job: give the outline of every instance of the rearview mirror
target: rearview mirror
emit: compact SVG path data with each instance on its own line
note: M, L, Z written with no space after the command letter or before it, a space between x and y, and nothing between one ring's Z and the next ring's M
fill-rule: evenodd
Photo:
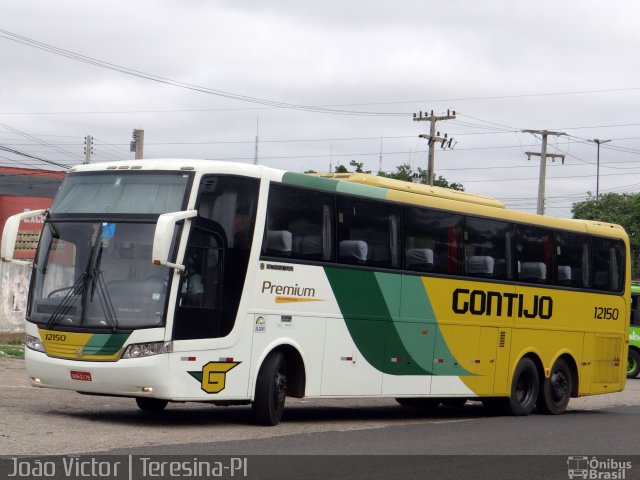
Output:
M32 261L14 259L15 247L19 231L20 223L25 219L45 214L47 210L45 209L40 209L23 212L15 215L8 218L4 226L0 248L0 257L2 261L25 265L31 265Z
M166 213L159 216L155 229L152 254L152 262L156 265L164 265L182 271L185 269L184 265L177 264L169 262L169 258L171 243L173 238L173 234L176 223L183 220L197 216L197 210L185 211Z

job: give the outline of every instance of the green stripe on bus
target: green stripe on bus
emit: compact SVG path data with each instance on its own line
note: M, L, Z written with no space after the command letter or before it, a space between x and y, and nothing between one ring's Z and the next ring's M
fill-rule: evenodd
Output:
M386 199L387 195L387 189L378 187L347 182L339 182L337 190L338 192L343 193L379 199Z
M336 180L310 175L300 174L292 172L286 172L282 179L283 183L329 191L336 192L340 182Z
M300 174L292 172L286 172L282 179L283 183L334 192L344 193L379 199L385 199L387 195L387 189L378 187L347 182L310 175Z
M83 349L85 354L96 355L112 355L121 349L125 342L128 338L130 334L94 334L84 346Z
M471 375L460 366L449 349L438 326L424 285L419 276L407 276L355 269L325 267L325 271L350 334L359 351L373 367L384 373L395 375ZM434 372L434 360L436 354L442 361Z

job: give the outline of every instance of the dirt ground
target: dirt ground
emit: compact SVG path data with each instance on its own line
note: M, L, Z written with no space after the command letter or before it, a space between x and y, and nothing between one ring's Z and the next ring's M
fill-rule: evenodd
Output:
M0 363L0 453L6 455L30 454L34 455L97 452L111 449L155 445L263 438L291 434L380 428L385 426L427 422L436 423L468 421L484 414L479 402L469 402L467 406L457 409L442 407L433 413L400 407L393 399L325 400L301 400L288 398L283 422L276 427L258 427L253 424L250 407L217 407L206 404L170 404L163 413L152 415L140 412L133 399L89 396L66 391L32 388L26 377L24 360L2 359ZM628 381L626 389L618 393L572 399L569 408L583 410L600 409L614 406L640 404L640 379Z

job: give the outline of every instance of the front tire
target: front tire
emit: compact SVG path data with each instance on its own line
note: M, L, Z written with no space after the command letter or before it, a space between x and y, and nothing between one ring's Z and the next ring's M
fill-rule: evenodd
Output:
M542 388L539 393L538 399L536 404L538 409L541 413L556 415L561 414L565 411L570 400L572 388L572 377L570 369L565 360L559 357L554 364L551 370L549 377L544 379L542 383Z
M150 413L157 413L163 411L166 407L169 401L160 399L144 397L137 397L136 400L137 405L142 411Z
M253 415L257 424L268 426L273 426L278 424L282 417L285 403L287 379L286 374L286 361L282 352L276 352L269 355L265 360L259 371L256 383L255 396L252 406Z
M511 388L511 394L508 400L508 409L511 414L515 416L526 416L533 410L538 396L539 386L539 377L537 369L534 362L530 358L524 357L519 363L514 373Z
M627 377L629 379L637 377L640 372L640 354L636 349L629 348L628 354Z

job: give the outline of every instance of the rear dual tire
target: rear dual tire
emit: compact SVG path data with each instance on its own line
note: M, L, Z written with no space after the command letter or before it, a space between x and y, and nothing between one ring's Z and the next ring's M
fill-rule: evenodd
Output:
M514 373L511 389L510 398L488 398L483 400L483 404L488 411L493 414L505 413L515 416L526 416L536 407L538 412L546 414L558 415L565 411L569 402L573 386L573 377L567 362L560 357L552 367L548 378L543 378L541 382L536 365L532 359L525 357L519 363Z
M570 400L572 388L572 376L571 371L567 363L563 358L558 358L552 367L548 378L543 380L536 405L539 412L542 413L555 415L562 414L566 409Z
M534 362L529 358L525 357L519 363L514 373L511 389L511 394L507 401L507 405L510 413L515 416L524 416L529 414L533 409L537 401L539 390L539 378L538 371Z
M484 408L492 415L498 415L503 414L517 416L524 416L529 414L535 406L539 390L539 378L538 371L534 362L528 357L521 359L517 366L512 379L510 396L507 398L486 398L482 400Z

